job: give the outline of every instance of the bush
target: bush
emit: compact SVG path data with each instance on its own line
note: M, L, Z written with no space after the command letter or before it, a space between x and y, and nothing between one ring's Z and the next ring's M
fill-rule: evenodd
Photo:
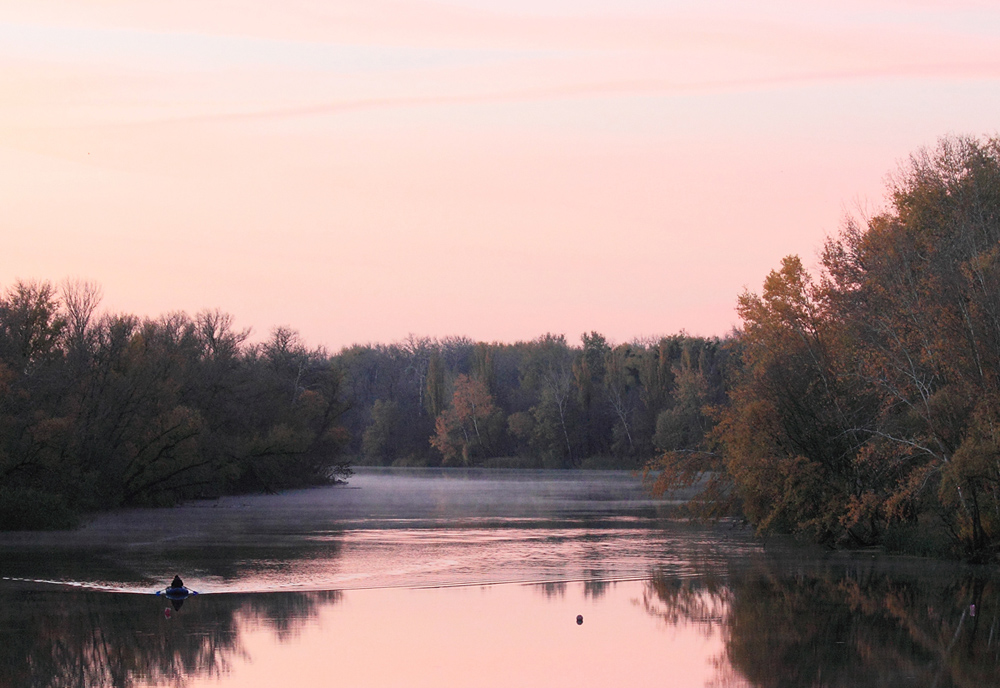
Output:
M62 496L27 488L0 488L0 531L21 530L56 530L74 528L78 523L78 515L67 506Z

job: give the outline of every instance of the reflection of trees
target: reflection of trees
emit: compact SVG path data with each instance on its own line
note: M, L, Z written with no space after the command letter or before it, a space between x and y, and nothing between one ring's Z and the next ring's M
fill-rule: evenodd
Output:
M599 570L591 570L586 573L588 573L588 577L584 582L584 596L588 598L598 599L604 596L610 584L606 579L602 579L602 572Z
M242 621L254 627L264 627L270 629L280 642L298 637L304 623L315 616L319 607L339 602L343 593L339 591L324 591L304 594L300 593L264 594L249 596L241 605L237 614Z
M599 570L590 570L586 572L587 578L583 580L583 593L585 598L598 599L604 596L610 585L609 581L602 578L603 572ZM549 599L565 597L568 587L567 581L553 581L534 584L534 587Z
M543 582L545 583L540 583L535 586L546 598L550 599L558 597L564 597L567 589L567 584L564 582Z
M220 676L228 671L233 658L247 657L240 636L247 628L268 627L281 640L295 635L322 606L339 601L340 592L207 595L189 600L182 611L168 620L162 614L162 601L145 595L61 592L16 592L0 595L0 688L29 687L33 688L110 686L126 688L136 682L181 685L188 676Z
M674 626L693 623L707 635L712 635L723 623L727 618L732 596L730 588L719 579L711 576L704 578L679 578L665 575L661 572L653 577L648 583L643 596L643 605L648 612L663 619L668 625Z
M946 577L900 573L870 566L850 565L789 573L787 562L781 567L763 566L728 576L727 580L679 579L657 574L648 584L644 598L646 609L671 624L692 623L702 625L708 634L721 629L726 649L718 661L717 685L750 685L760 688L798 688L806 686L942 686L977 687L996 684L1000 663L1000 581L980 570L951 570Z

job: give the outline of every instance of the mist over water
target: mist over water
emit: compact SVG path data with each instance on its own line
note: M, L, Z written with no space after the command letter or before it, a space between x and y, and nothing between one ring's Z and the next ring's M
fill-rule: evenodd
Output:
M361 588L451 586L505 582L549 582L573 580L643 578L654 568L667 568L679 575L692 575L716 559L759 547L747 531L730 525L706 527L669 520L671 501L651 499L636 476L628 472L502 471L439 469L360 469L347 485L295 491L282 494L231 497L162 510L134 510L98 516L78 532L0 535L0 549L6 557L3 575L28 581L50 581L124 591L146 591L180 572L190 586L207 592L261 592L283 590L343 590Z

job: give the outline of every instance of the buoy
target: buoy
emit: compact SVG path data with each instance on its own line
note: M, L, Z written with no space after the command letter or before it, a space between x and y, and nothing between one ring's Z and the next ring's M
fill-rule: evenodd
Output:
M583 623L583 615L578 615L576 618L576 622L578 625L582 625Z

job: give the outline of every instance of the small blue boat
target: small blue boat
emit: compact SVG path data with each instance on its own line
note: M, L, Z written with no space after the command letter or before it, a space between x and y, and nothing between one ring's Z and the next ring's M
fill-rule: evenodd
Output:
M158 590L156 593L157 596L164 596L168 599L173 600L184 600L191 596L198 595L198 591L191 590L184 586L179 587L169 587L163 590Z

